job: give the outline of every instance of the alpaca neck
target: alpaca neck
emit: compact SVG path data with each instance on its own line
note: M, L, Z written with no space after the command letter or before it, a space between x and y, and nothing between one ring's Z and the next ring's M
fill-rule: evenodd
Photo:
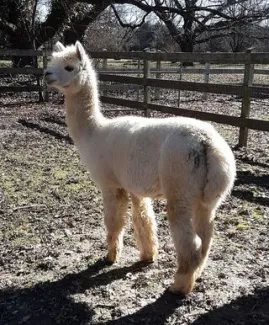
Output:
M97 87L91 87L88 85L84 85L79 92L72 94L66 94L65 98L66 114L66 118L69 132L74 141L78 143L85 134L92 134L97 128L101 126L103 121L104 121L104 117L100 111L98 93Z

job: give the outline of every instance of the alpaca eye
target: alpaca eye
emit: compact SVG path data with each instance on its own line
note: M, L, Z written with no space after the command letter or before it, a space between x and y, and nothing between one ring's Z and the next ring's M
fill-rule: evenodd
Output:
M70 72L74 70L75 69L71 66L66 66L65 69L66 71Z

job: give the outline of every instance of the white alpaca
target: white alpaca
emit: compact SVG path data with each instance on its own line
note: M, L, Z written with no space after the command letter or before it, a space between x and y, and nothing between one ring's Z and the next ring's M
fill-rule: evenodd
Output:
M178 268L171 290L187 294L192 290L195 280L200 274L208 256L213 234L213 222L217 208L231 190L235 179L236 169L233 153L225 141L210 124L194 119L179 117L160 119L129 116L112 119L107 119L101 114L98 96L97 78L91 62L80 43L66 47L58 42L51 61L51 67L46 70L45 77L48 84L56 88L65 95L66 118L70 134L78 148L82 160L88 169L93 180L99 185L103 194L108 250L107 259L112 263L119 258L122 246L123 230L126 223L126 213L129 193L133 204L133 226L142 261L154 261L157 256L158 244L155 218L151 202L152 198L167 198L168 219L178 258Z

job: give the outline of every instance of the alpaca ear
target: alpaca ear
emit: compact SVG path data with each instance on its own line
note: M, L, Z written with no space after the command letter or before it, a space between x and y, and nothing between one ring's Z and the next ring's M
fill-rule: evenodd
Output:
M65 49L64 45L60 42L58 41L54 46L54 51L56 52L60 52L64 50Z
M77 40L75 44L76 50L76 54L79 60L81 61L83 67L84 65L85 67L87 55L84 48L80 42L78 41Z

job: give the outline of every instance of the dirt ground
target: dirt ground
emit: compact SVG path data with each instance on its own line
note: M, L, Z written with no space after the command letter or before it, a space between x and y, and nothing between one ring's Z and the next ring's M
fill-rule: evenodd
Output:
M109 267L103 258L106 251L102 201L98 189L89 178L68 135L64 119L63 102L59 99L55 99L44 105L24 96L6 96L0 98L0 150L1 154L0 199L0 325L115 324L192 324L199 325L238 324L269 324L269 239L268 235L269 211L269 133L250 131L248 149L236 149L238 129L226 126L216 125L219 131L234 149L237 160L238 175L232 195L223 205L217 213L214 242L208 263L193 292L185 299L167 292L175 270L175 253L167 225L165 201L155 201L155 207L160 245L158 262L150 265L138 264L138 251L136 247L130 222L127 227L124 242L125 246L121 261ZM205 102L188 100L183 104L188 108L237 114L240 107L240 101L213 96ZM268 100L253 102L252 106L257 118L268 118ZM109 117L122 114L106 112ZM161 101L165 102L167 98L164 94Z

